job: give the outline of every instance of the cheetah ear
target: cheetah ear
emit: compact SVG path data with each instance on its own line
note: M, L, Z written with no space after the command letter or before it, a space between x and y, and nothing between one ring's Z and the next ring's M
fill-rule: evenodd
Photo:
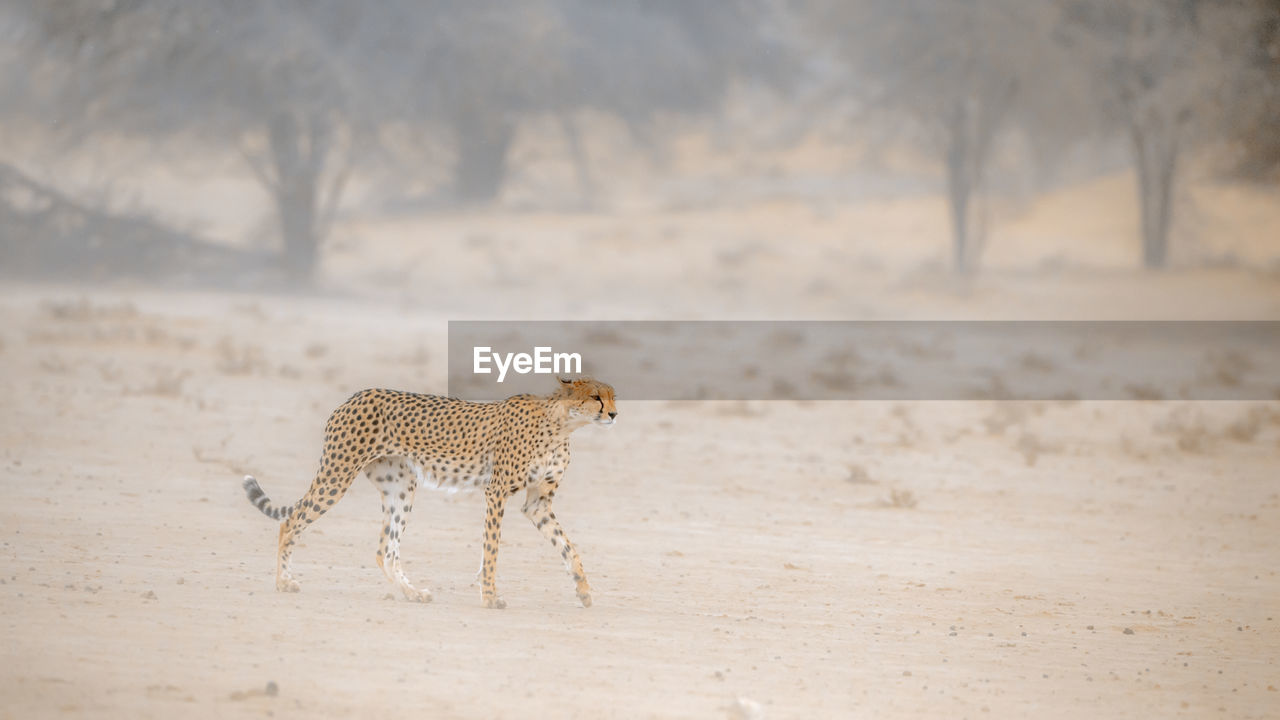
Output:
M558 381L564 386L569 386L573 385L576 381L572 378L567 376L557 376Z

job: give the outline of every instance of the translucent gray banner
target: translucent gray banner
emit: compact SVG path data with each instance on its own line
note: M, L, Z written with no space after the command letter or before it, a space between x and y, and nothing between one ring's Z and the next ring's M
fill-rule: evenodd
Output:
M554 384L554 373L588 374L613 385L621 398L636 400L1160 400L1280 400L1280 322L847 321L716 321L694 322L628 321L466 321L449 323L449 394L471 400L495 400L523 392L546 393Z

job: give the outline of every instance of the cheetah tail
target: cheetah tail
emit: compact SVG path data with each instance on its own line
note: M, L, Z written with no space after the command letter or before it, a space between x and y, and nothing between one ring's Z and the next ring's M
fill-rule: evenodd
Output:
M264 514L275 520L281 520L286 519L294 513L294 506L280 507L272 505L270 500L263 491L254 477L246 474L243 484L248 500Z

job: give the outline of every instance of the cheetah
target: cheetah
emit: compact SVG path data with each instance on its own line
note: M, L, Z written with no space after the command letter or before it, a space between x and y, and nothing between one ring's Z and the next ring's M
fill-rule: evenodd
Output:
M584 608L592 605L592 595L578 552L565 534L552 509L552 501L569 462L569 434L589 424L612 426L617 420L614 388L589 378L558 378L559 386L549 396L517 395L495 403L479 403L432 395L381 389L361 390L334 411L328 420L319 471L308 492L292 506L274 506L251 475L242 482L249 501L267 516L282 521L278 536L276 586L279 591L296 592L300 589L290 572L291 553L300 532L320 517L344 495L361 469L381 493L384 518L376 561L391 582L411 601L430 602L431 592L414 587L400 567L399 546L419 486L448 490L483 489L486 502L482 564L479 573L483 606L498 609L507 606L496 590L495 577L503 514L508 498L523 488L527 494L521 510L559 552L575 584L577 596Z

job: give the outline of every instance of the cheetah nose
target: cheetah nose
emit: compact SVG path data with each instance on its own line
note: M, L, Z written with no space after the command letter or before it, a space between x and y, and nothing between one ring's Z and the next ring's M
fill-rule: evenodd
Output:
M612 419L616 418L616 417L618 413L615 411L610 411L608 414L609 418Z

